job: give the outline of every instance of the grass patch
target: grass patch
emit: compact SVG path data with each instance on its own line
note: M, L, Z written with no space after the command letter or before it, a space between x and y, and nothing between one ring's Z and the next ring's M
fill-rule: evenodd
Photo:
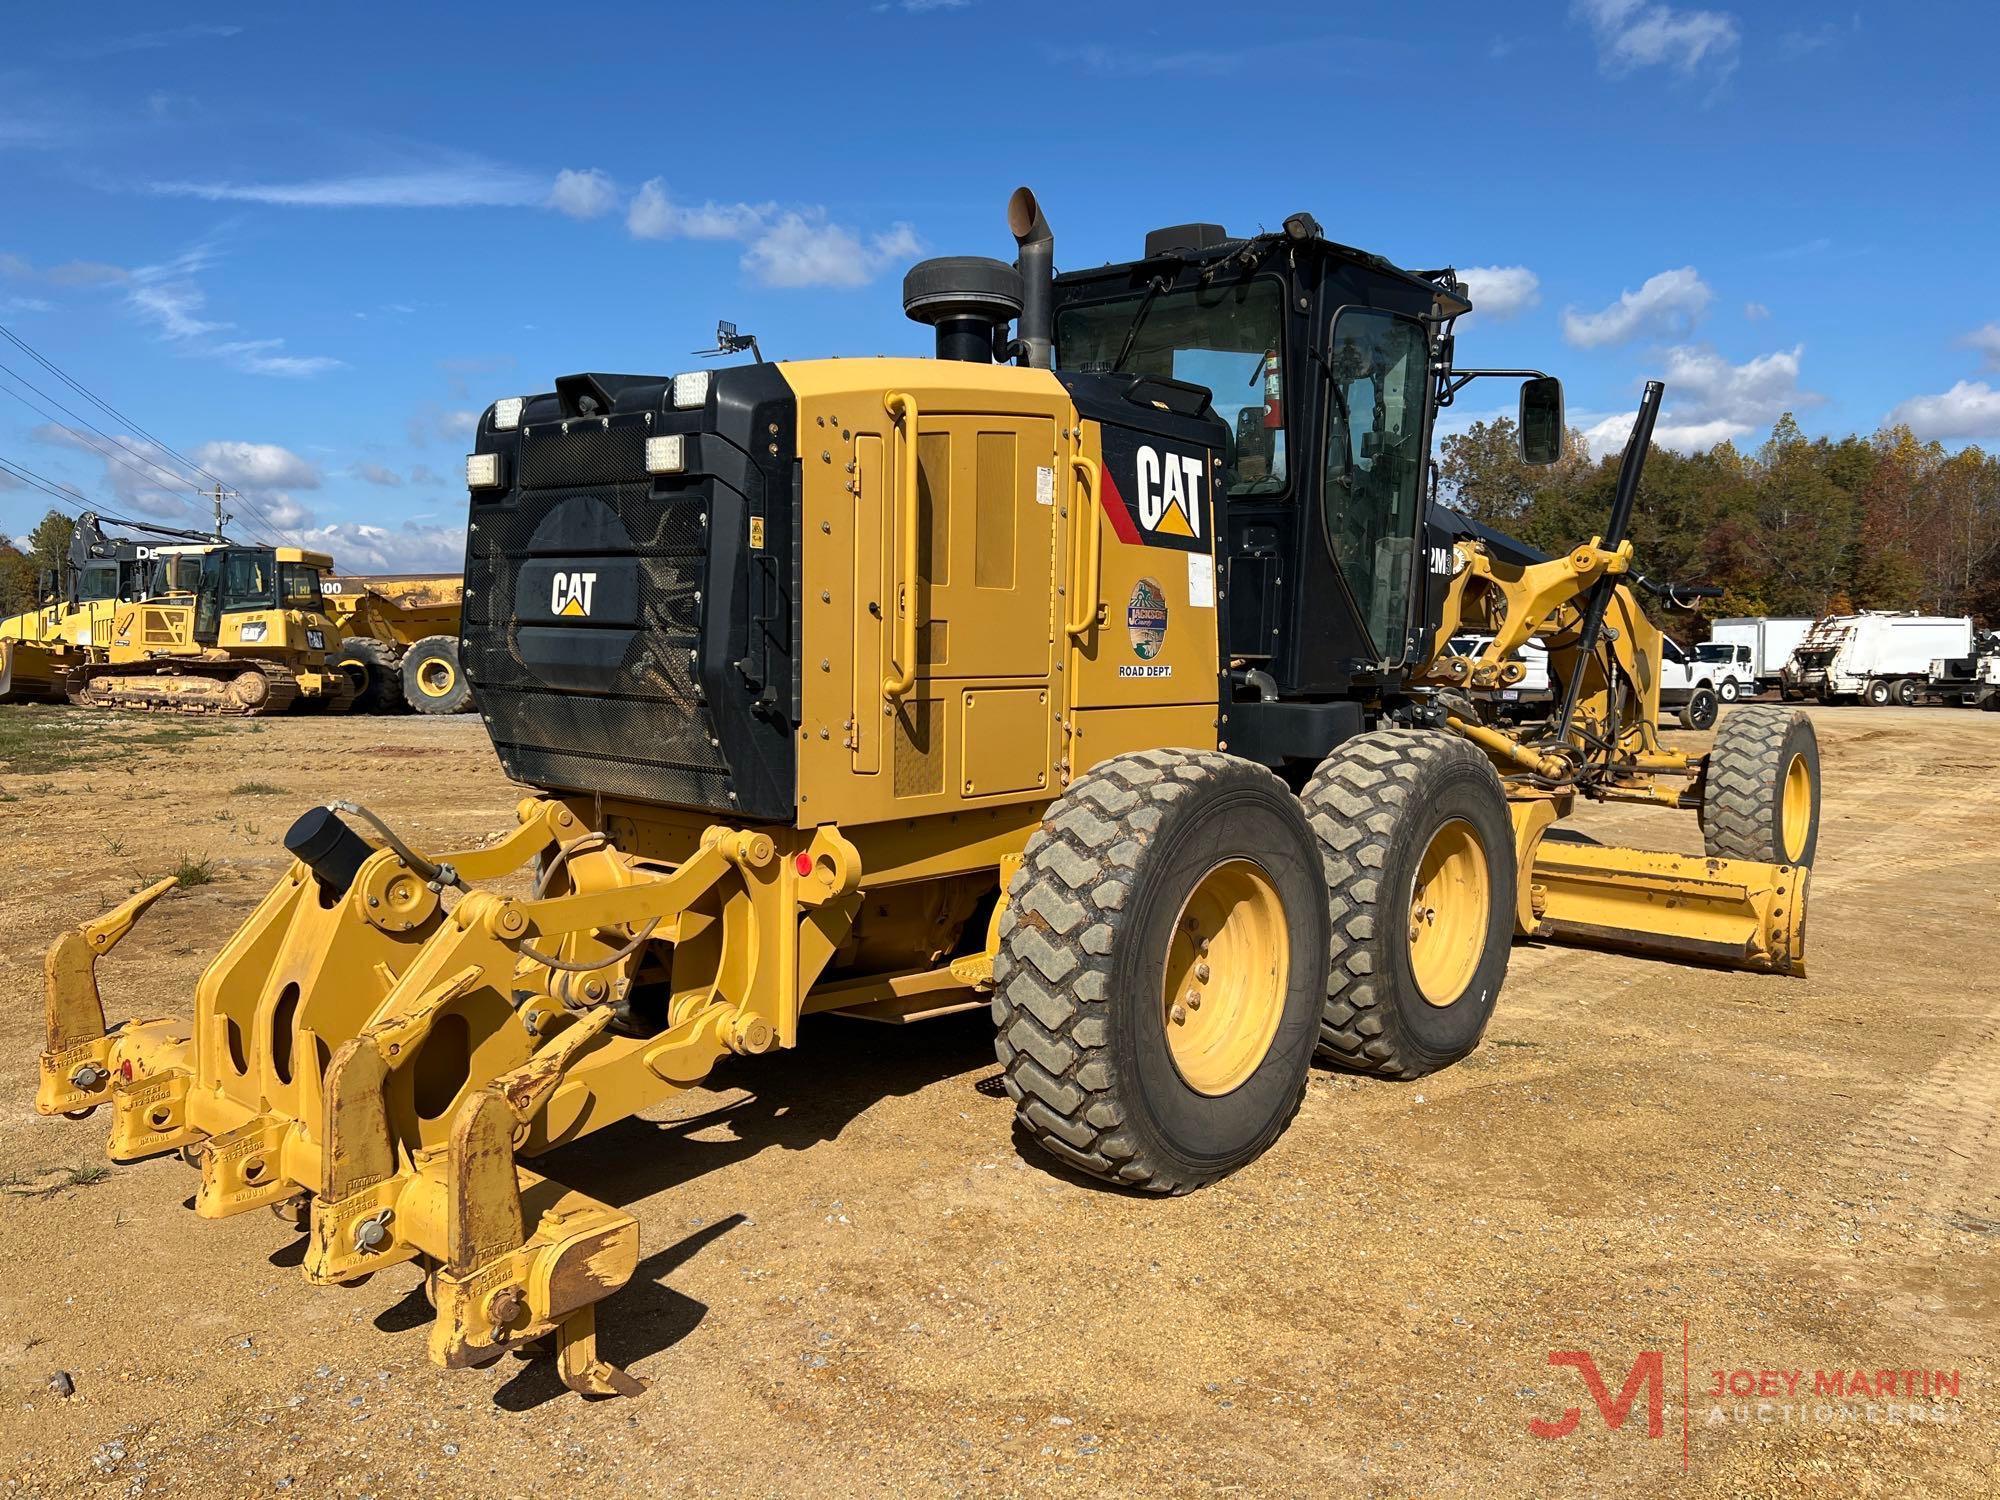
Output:
M72 1167L40 1168L29 1174L15 1174L1 1185L7 1192L24 1197L46 1197L89 1186L104 1180L110 1175L108 1166L94 1163Z
M215 860L207 856L195 857L183 853L176 864L160 871L141 875L136 890L155 884L161 880L171 878L181 890L213 883L216 872Z
M0 768L20 775L75 769L90 763L98 765L135 752L172 749L215 735L253 731L262 726L184 719L161 721L150 716L37 704L0 705Z
M260 796L287 795L287 789L276 784L264 781L253 780L240 783L231 788L229 796Z

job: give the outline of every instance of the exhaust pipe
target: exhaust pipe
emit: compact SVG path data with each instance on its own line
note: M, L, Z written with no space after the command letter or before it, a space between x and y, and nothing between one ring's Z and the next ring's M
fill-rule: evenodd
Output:
M1009 226L1018 246L1017 268L1022 282L1022 309L1019 320L1019 340L1025 350L1025 363L1032 368L1052 369L1052 316L1053 234L1033 192L1026 185L1015 190L1008 205Z

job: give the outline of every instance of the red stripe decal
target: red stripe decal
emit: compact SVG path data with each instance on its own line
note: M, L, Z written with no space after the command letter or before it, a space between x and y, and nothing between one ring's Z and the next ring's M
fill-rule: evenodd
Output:
M1101 472L1100 500L1116 536L1124 545L1140 545L1141 538L1125 502L1109 469L1105 468Z

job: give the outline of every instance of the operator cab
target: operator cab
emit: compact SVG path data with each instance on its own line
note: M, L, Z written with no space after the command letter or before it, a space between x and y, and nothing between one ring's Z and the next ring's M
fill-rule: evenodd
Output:
M1471 306L1451 271L1414 272L1324 238L1316 221L1303 213L1286 220L1284 232L1232 239L1216 225L1186 225L1149 234L1142 260L1060 275L1052 290L1055 368L1164 377L1206 387L1225 426L1225 645L1240 682L1254 674L1267 700L1358 699L1400 691L1406 670L1426 657L1452 567L1450 511L1432 511L1429 450L1436 413L1471 373L1451 370L1451 322ZM1523 430L1533 426L1537 462L1557 456L1562 428L1559 385L1535 372L1523 392ZM1264 701L1255 719L1291 718L1289 730L1266 722L1290 754L1311 754L1328 729ZM1284 707L1305 710L1334 705L1295 702Z

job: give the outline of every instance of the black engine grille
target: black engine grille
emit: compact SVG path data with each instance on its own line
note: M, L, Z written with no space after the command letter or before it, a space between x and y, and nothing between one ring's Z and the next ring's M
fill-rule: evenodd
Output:
M641 474L645 429L620 422L607 430L574 422L571 433L525 434L520 457L521 488L501 502L474 507L468 546L463 652L499 758L510 777L533 785L722 811L731 808L728 769L698 683L708 499L700 483L663 496ZM539 557L577 568L632 559L638 574L636 619L604 624L552 619L548 600L517 597L523 562Z

